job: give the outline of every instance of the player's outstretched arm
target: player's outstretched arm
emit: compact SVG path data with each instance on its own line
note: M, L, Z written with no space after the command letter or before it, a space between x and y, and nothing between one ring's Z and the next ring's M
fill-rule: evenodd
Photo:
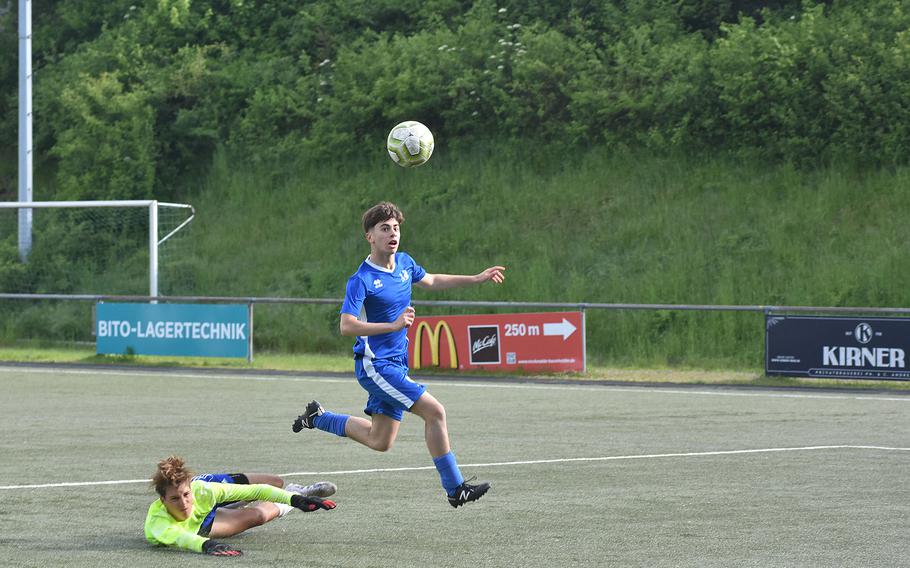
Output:
M503 284L505 267L501 266L492 266L475 275L463 275L435 274L427 273L420 281L415 283L415 285L424 289L435 290L441 290L483 283L489 281L499 284Z

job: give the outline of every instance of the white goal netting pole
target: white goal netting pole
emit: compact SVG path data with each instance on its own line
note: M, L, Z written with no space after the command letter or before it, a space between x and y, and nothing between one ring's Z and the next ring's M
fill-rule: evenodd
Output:
M18 201L23 202L32 202L33 173L32 104L32 52L31 37L32 33L31 16L31 0L19 0L19 35L19 142ZM26 262L32 247L32 209L19 209L18 214L18 242L20 261Z
M158 297L158 211L157 202L153 202L149 207L149 268L150 274L149 295L153 297Z
M149 296L155 297L159 295L159 246L194 220L195 211L192 205L162 202L155 200L111 200L109 201L84 201L0 202L0 209L19 209L21 214L23 209L82 208L106 208L143 207L148 208L149 232L148 242L149 250ZM158 226L159 216L159 207L180 208L190 210L187 218L160 239Z

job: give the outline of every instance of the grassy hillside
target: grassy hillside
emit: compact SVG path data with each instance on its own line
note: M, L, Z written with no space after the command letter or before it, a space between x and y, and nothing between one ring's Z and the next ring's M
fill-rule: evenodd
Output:
M250 165L243 157L217 153L208 173L183 188L183 201L193 203L198 213L188 248L164 253L162 290L169 294L342 298L345 281L369 251L358 223L362 210L382 199L393 200L406 212L401 247L433 272L474 273L494 263L508 266L506 284L433 293L416 290L415 299L569 302L873 306L908 306L910 297L902 278L910 269L902 244L910 240L906 214L910 209L910 169L858 172L834 166L810 172L720 156L659 157L645 153L611 153L598 146L580 151L551 146L481 141L469 147L450 147L443 136L430 163L418 169L396 168L380 149L332 161ZM618 365L659 365L758 368L762 362L763 330L761 314L589 310L587 332L591 362ZM350 341L338 336L335 306L258 305L256 309L256 350L344 353ZM91 341L89 304L26 305L6 303L1 334L8 340L26 337ZM139 295L146 289L143 270L106 276L119 289L132 277ZM98 282L90 266L64 278ZM421 308L427 315L451 310Z
M901 246L910 236L904 213L910 210L908 169L859 174L834 167L808 173L786 166L770 167L721 157L677 158L608 153L598 148L562 154L559 149L485 143L458 149L440 146L430 163L413 171L397 168L378 151L370 156L357 156L340 164L278 164L273 167L244 168L221 154L199 193L188 198L197 208L193 294L307 297L342 297L345 279L369 251L359 229L359 213L379 199L393 200L406 212L401 246L432 272L473 273L493 263L508 266L507 284L439 293L415 292L415 299L513 300L523 301L868 306L906 306L910 297L901 277L910 267ZM621 364L674 364L756 366L762 361L763 325L759 314L590 311L587 330L592 359ZM337 337L337 317L334 308L257 307L257 336L261 349L344 350L349 341Z

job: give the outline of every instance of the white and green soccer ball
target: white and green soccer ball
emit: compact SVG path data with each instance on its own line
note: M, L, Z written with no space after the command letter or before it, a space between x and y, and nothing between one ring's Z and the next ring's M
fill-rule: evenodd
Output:
M398 124L390 132L387 139L387 148L389 155L394 162L400 166L408 168L419 166L429 160L434 148L434 137L428 128L420 122L412 121L406 121Z

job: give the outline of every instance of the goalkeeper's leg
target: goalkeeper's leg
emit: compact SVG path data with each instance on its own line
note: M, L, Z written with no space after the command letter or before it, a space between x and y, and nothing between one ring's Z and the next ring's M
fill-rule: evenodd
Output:
M246 476L249 484L265 484L274 486L279 488L283 488L285 484L283 479L277 475L257 473L247 473Z
M237 535L249 529L266 523L278 517L280 512L279 506L274 503L260 501L241 509L218 508L210 531L208 535L211 538L222 538Z
M223 474L215 473L217 474L203 474L197 475L193 478L205 481L238 484L268 484L282 489L285 485L284 480L279 476L271 474L252 473L246 474L241 473ZM248 501L237 501L232 503L221 504L217 507L222 507L238 509L248 505Z

